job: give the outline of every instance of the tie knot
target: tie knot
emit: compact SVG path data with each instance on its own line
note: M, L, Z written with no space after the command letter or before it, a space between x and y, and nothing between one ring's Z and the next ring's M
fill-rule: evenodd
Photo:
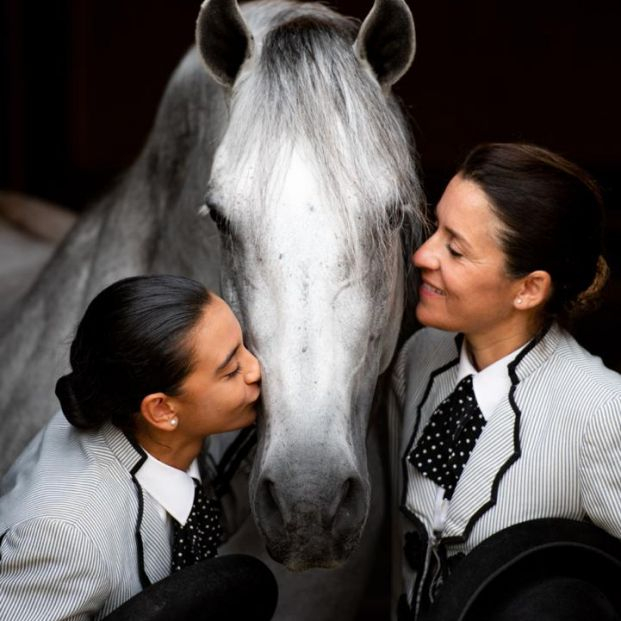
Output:
M450 499L472 450L486 422L478 406L473 389L473 375L468 375L461 380L450 395L433 412L414 449L408 456L409 461L426 477L445 489L445 498Z
M194 484L194 503L198 497L202 497L204 494L202 483L196 478L192 477L192 480Z
M473 375L470 374L461 379L450 394L443 401L438 408L448 413L449 412L457 418L458 418L473 407L478 407L473 387Z
M182 526L174 521L174 531L171 570L176 571L197 562L217 555L217 548L223 533L220 518L220 508L218 500L214 498L208 498L200 481L193 478L195 489L193 504L186 523Z
M462 393L473 394L473 375L469 374L464 377L459 381L452 394L452 395Z
M200 520L205 514L206 504L208 501L204 490L202 484L198 480L194 479L195 487L194 497L192 509L190 515L194 514L199 516Z

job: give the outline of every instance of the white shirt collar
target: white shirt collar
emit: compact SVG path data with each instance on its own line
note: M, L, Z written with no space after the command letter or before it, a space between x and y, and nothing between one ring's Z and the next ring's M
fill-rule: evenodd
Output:
M197 460L193 460L186 472L170 466L160 461L145 451L147 458L136 474L136 478L143 489L147 492L180 524L184 525L190 513L194 499L195 488L194 479L201 480Z
M508 371L508 366L526 345L522 346L480 371L476 370L471 361L468 353L465 338L461 347L457 382L469 375L473 375L473 388L480 410L486 420L490 418L497 406L508 393L511 386L511 381Z

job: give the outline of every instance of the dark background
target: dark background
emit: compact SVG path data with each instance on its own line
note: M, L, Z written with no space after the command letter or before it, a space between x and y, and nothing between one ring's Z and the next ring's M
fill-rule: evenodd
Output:
M488 140L525 140L556 150L588 169L603 186L608 212L607 257L614 272L603 308L576 325L577 338L611 365L621 371L618 324L621 308L621 91L621 0L558 1L464 0L410 0L417 28L418 52L412 68L395 89L412 117L428 199L434 203L458 162L475 143ZM36 2L26 0L1 0L0 21L0 187L34 194L79 211L108 187L136 156L149 130L166 80L192 40L199 0L59 0ZM331 4L342 12L363 18L371 7L371 1L340 0Z

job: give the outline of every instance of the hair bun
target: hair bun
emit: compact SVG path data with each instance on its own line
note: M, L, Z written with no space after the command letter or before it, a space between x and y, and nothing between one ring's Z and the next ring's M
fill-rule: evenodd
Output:
M595 275L589 287L578 295L574 302L571 304L570 313L572 316L579 315L593 310L598 307L601 301L601 295L610 274L609 266L604 257L600 255L597 261Z
M70 373L59 378L56 384L55 393L60 403L63 413L68 421L74 426L83 429L89 428L92 425L84 415L78 398L75 391L74 384L74 374Z

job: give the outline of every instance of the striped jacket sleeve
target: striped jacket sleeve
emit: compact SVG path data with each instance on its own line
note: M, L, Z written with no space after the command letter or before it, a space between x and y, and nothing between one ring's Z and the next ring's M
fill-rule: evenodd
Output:
M581 447L581 466L580 473L584 507L590 519L597 525L618 538L621 538L621 396L608 401L591 416Z
M19 523L4 534L0 548L0 621L86 621L93 618L102 607L109 594L110 584L105 565L99 551L90 539L74 525L66 521L41 518L36 518Z

